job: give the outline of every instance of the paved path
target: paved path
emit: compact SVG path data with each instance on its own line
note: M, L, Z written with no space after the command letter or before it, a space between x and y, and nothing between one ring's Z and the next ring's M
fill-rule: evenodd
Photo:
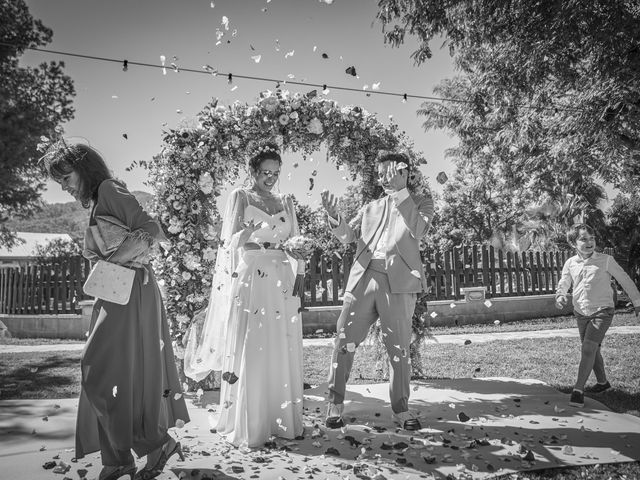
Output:
M576 328L568 328L564 329L539 330L527 331L498 332L474 334L462 334L436 335L427 339L427 343L454 344L464 344L468 339L473 343L484 343L497 340L509 340L529 338L578 337L578 332ZM0 354L7 353L48 352L63 351L79 351L84 347L84 343L63 343L59 344L33 345L0 345ZM607 334L640 334L640 326L614 326L609 329ZM303 346L333 346L333 338L311 338L303 340Z

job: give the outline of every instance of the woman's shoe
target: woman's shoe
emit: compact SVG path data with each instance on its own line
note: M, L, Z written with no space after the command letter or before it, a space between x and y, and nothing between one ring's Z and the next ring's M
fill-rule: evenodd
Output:
M116 480L123 476L128 475L131 480L138 477L136 475L137 468L135 464L114 467L116 466L104 466L102 470L99 475L98 480Z
M156 463L151 467L146 466L135 475L135 480L150 480L160 475L169 459L177 453L182 461L186 460L182 451L180 442L176 442L172 437L162 448L160 455ZM172 442L174 446L171 446Z

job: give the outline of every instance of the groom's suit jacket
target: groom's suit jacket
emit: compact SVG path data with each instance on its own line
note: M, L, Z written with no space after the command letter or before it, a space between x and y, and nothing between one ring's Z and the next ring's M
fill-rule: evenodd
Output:
M348 224L340 217L338 226L332 230L338 239L343 243L357 242L357 249L345 291L352 292L367 268L377 244L383 232L386 217L389 221L386 240L386 260L387 274L392 293L418 293L428 289L419 250L420 240L428 231L434 212L433 199L429 196L422 197L409 193L406 188L364 205L355 220Z

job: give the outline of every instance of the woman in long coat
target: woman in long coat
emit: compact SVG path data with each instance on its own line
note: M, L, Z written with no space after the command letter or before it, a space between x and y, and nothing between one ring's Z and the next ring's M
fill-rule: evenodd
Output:
M137 469L131 450L139 457L147 456L147 464L135 477L149 480L159 475L170 457L177 453L182 456L180 445L167 432L178 422L188 422L189 418L179 381L163 302L149 259L153 247L165 238L159 224L147 214L121 181L113 179L103 159L96 150L86 145L67 145L61 141L43 157L48 174L87 208L91 205L90 225L85 234L85 256L93 261L103 259L136 271L129 300L125 305L97 299L94 306L88 339L81 359L82 379L76 433L76 459L100 449L103 467L99 480L112 480L128 474L132 479Z

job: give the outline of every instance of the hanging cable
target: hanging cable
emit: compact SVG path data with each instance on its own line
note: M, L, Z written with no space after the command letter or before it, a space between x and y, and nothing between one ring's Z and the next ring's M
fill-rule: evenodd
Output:
M405 104L409 98L423 100L445 102L473 104L473 101L460 99L383 91L379 90L366 90L350 87L340 86L288 80L282 80L270 78L219 72L206 64L202 70L181 67L179 71L217 76L217 75L226 76L230 84L235 79L241 79L280 84L280 83L317 88L322 88L322 91L328 93L330 89L353 92L400 97ZM157 64L116 59L112 58L32 47L27 47L23 49L90 60L117 63L123 65L123 70L127 72L128 66L162 69L166 73L164 62ZM530 109L581 112L585 109L574 107L553 105L549 106L538 106L519 104L513 105ZM17 46L0 41L0 45L11 47ZM173 70L178 71L177 65Z

